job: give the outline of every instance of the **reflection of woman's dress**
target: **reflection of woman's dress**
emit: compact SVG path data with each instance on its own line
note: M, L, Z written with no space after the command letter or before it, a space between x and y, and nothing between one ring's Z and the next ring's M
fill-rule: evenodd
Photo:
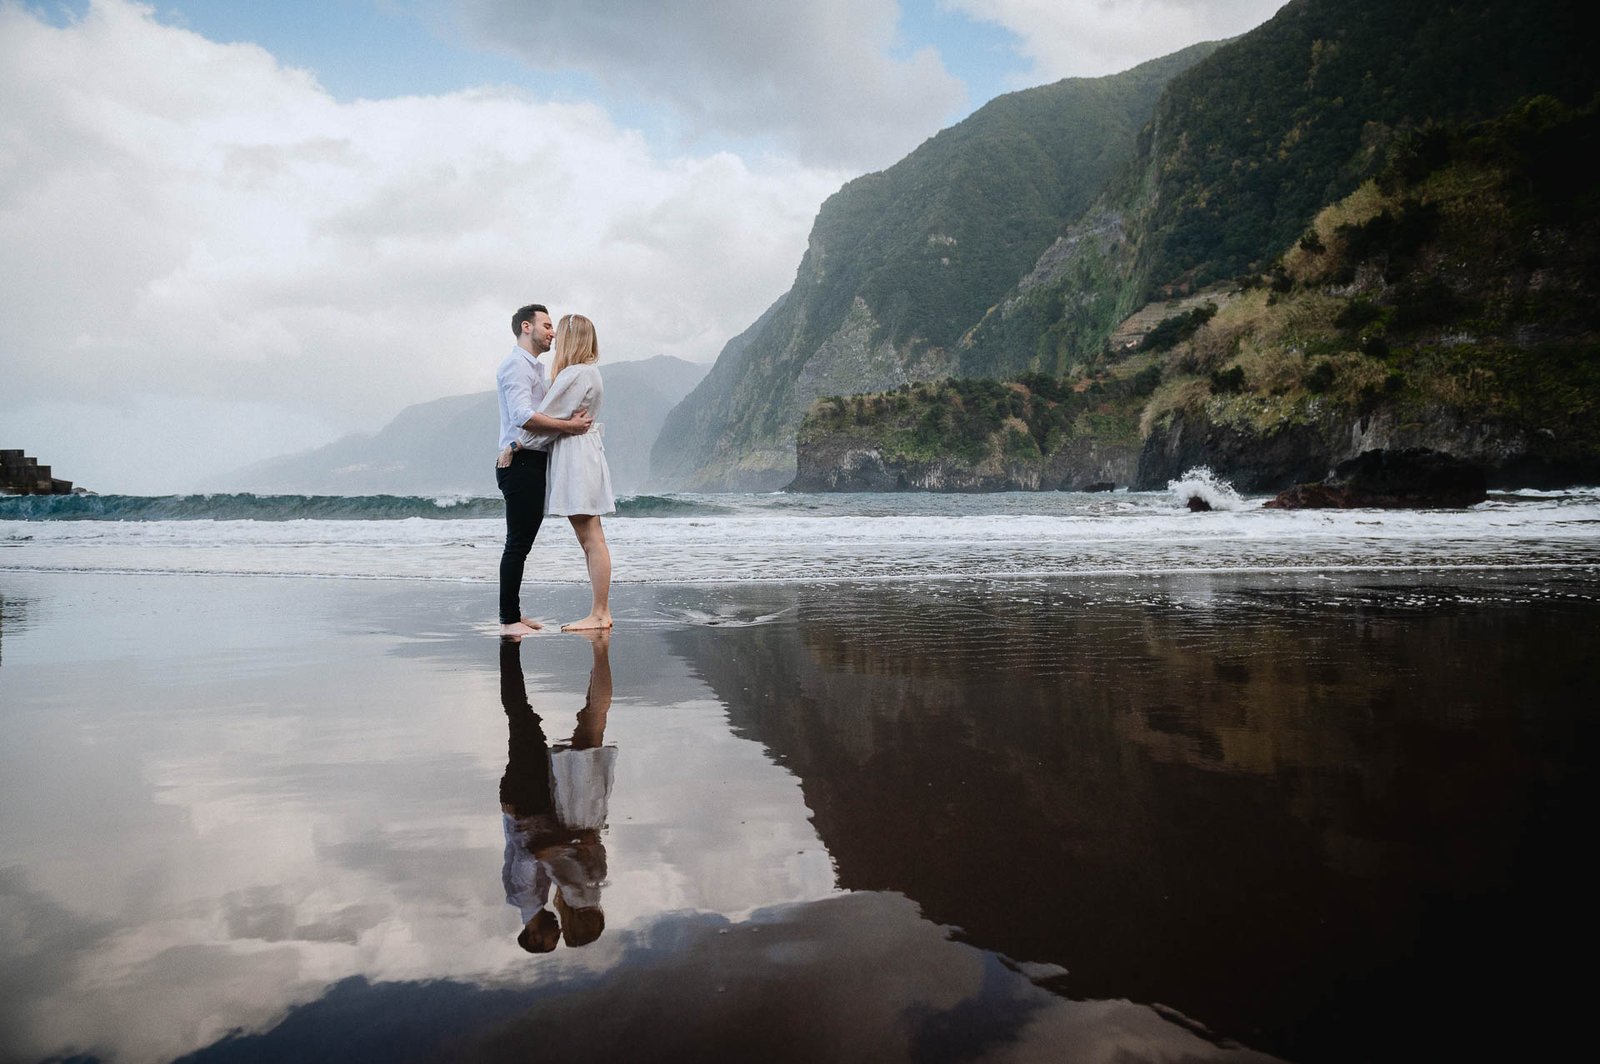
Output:
M612 787L617 749L614 745L586 749L557 748L552 751L550 777L556 817L563 827L598 830L604 827L609 796Z
M588 432L577 435L556 435L551 443L547 479L546 514L557 516L609 514L615 511L615 500L602 440L602 425L598 422L604 388L598 368L594 364L569 365L559 373L539 408L540 412L557 419L567 419L582 408L595 420Z

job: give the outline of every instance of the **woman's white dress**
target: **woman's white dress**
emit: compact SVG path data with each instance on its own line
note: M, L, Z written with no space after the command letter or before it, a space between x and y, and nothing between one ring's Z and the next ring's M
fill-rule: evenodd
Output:
M555 378L538 411L556 419L570 418L578 409L585 409L595 421L587 432L579 435L557 434L550 445L545 512L549 516L597 515L615 512L615 499L603 445L602 425L599 420L603 394L601 375L595 364L566 366Z

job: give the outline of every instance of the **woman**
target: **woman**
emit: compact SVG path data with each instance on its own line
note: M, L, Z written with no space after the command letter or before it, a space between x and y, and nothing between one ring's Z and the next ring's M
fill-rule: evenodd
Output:
M603 387L598 367L598 348L593 323L583 315L569 314L562 317L556 328L551 385L538 411L558 420L584 408L595 423L582 435L558 435L551 441L546 494L546 516L568 516L585 554L592 593L591 611L587 617L562 626L562 630L610 629L613 624L608 602L611 562L599 515L615 512L615 500L603 446L600 416Z

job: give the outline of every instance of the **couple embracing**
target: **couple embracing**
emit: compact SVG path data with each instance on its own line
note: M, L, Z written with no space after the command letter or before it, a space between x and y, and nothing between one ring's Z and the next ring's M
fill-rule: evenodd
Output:
M499 615L501 636L517 639L542 627L521 611L520 590L525 563L545 515L567 516L585 554L592 595L590 615L562 626L563 630L609 629L612 625L608 599L612 566L599 515L615 512L615 501L602 441L602 427L595 419L601 409L602 389L594 324L582 315L566 314L554 325L545 305L531 304L520 308L511 319L516 346L497 372L501 450L495 466L498 484L505 501L506 539L499 570ZM554 344L555 352L548 376L538 358Z

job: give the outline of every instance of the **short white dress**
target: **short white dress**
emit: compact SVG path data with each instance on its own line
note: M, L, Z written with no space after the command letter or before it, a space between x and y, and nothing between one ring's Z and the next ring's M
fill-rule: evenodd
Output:
M615 498L603 444L602 426L599 420L603 394L602 376L595 364L567 366L555 377L538 411L556 419L569 419L578 409L585 409L595 421L587 432L579 435L557 434L550 443L545 512L548 516L599 515L615 512Z

